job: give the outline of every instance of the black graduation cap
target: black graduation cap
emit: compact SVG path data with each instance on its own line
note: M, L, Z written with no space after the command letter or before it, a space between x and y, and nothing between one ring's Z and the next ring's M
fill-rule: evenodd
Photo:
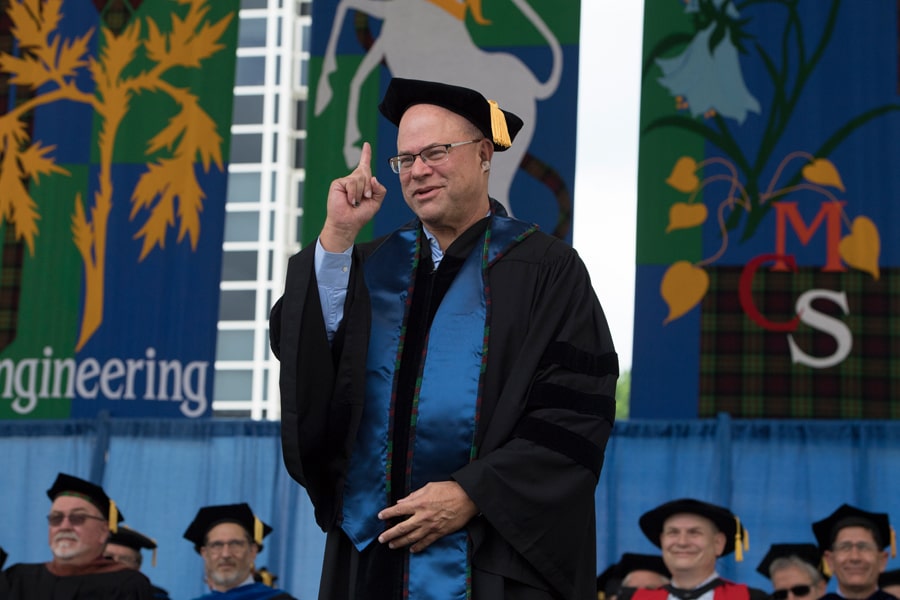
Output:
M470 121L488 138L492 140L495 150L502 151L510 147L514 138L523 125L522 120L515 114L500 108L496 101L488 100L479 92L463 87L436 82L398 78L393 78L389 84L379 108L380 112L391 122L398 126L403 115L409 107L419 104L430 104L439 106L458 114Z
M194 543L195 549L198 553L205 542L206 535L210 529L221 523L230 522L240 525L247 531L261 551L263 547L262 540L273 530L270 526L261 521L252 511L249 505L245 503L238 504L207 506L201 508L183 535L184 538Z
M882 587L894 585L900 585L900 569L894 569L896 570L885 571L880 574L878 579L878 583L879 587Z
M656 546L660 548L660 537L665 521L670 517L677 514L695 514L709 519L725 535L726 541L722 556L726 555L734 551L736 561L743 561L743 551L749 549L749 533L740 523L739 518L726 508L690 498L682 498L665 503L647 512L640 517L639 522L641 528L646 537Z
M143 549L148 549L153 551L152 556L152 565L156 567L156 555L157 543L152 539L139 532L122 524L115 533L112 533L106 543L115 544L131 548L139 552Z
M820 569L822 563L821 558L821 552L816 544L810 543L780 543L772 545L756 569L763 576L770 579L770 568L773 562L778 559L794 556L806 562L816 569Z
M2 570L4 564L8 556L7 552L1 547L0 548L0 570Z
M108 520L110 531L116 532L120 521L124 520L124 516L119 511L114 501L110 499L101 487L88 481L63 473L59 473L51 488L47 490L47 495L52 501L61 496L72 496L81 498L95 505Z
M847 527L856 526L863 527L872 531L880 548L883 549L889 545L891 546L891 556L896 556L896 544L893 531L887 513L877 513L865 511L845 503L827 517L812 524L812 528L820 549L824 551L830 549L839 531Z
M654 572L671 579L671 574L660 555L629 553L624 553L617 565L620 578L623 581L629 573L641 570Z

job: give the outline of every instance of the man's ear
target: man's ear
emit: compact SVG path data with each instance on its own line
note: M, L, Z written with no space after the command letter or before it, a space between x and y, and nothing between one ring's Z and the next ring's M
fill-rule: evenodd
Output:
M726 543L726 538L725 534L721 532L717 532L715 535L715 541L716 555L717 557L721 556L724 551Z

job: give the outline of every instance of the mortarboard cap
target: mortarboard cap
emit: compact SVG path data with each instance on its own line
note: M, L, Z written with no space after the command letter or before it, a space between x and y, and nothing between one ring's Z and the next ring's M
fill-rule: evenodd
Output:
M896 556L896 544L894 538L894 533L886 513L875 513L862 510L844 503L828 517L812 524L812 528L821 551L830 550L837 535L841 529L853 526L863 527L873 532L873 536L881 549L891 545L891 556Z
M640 517L639 522L641 529L647 538L656 546L660 546L660 538L665 521L670 517L677 514L694 514L709 519L725 536L726 541L722 556L735 552L735 560L743 561L743 551L749 550L749 533L741 524L739 518L726 508L690 498L684 498L671 501L663 504L645 513Z
M516 115L500 108L496 101L487 99L478 92L464 87L435 82L398 78L394 77L391 81L379 106L379 110L389 121L398 126L403 115L410 106L421 104L430 104L439 106L462 116L475 125L485 136L493 142L495 150L502 151L510 147L514 138L523 125L522 120Z
M112 533L107 541L108 544L115 544L131 548L139 552L143 549L147 549L152 550L152 565L156 567L156 555L157 543L152 539L139 532L122 524L115 533Z
M660 555L624 553L617 565L620 579L624 580L627 575L635 571L650 571L671 579L671 574Z
M241 503L239 504L207 506L201 508L183 535L184 538L194 543L196 552L200 553L200 548L204 545L206 536L210 529L219 524L227 522L235 523L243 527L249 534L252 540L258 545L261 551L263 547L262 541L273 529L254 515L248 504Z
M117 532L118 523L124 519L123 515L119 512L115 502L108 497L102 487L82 479L62 473L59 473L51 488L47 490L47 495L52 501L61 496L70 496L82 498L97 507L103 515L107 517L110 531Z
M821 556L821 552L817 545L812 543L779 543L771 546L756 569L758 573L769 579L771 578L770 570L772 563L778 559L794 556L810 564L813 568L821 570L822 563Z

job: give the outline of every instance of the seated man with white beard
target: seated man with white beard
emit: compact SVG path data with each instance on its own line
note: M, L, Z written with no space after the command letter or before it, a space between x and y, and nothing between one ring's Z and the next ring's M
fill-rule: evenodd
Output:
M271 532L272 528L260 520L246 503L209 506L201 508L182 536L193 543L196 551L202 556L205 564L205 578L211 593L202 596L196 600L214 599L219 600L296 600L287 593L255 580L255 560L262 547L262 539Z
M49 532L48 539L53 558L50 562L12 565L3 573L8 585L8 600L149 600L151 596L151 583L141 573L102 556L111 530L115 530L123 518L102 488L85 480L61 473L46 494L53 502L48 517Z

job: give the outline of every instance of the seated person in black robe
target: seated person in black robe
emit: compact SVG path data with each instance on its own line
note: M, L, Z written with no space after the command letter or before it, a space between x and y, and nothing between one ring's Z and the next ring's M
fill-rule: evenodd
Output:
M201 508L185 532L183 537L193 543L195 550L204 559L205 579L211 591L195 600L295 600L288 593L257 580L254 565L258 554L263 548L262 539L272 531L271 527L260 520L246 503L208 506Z
M104 557L104 549L111 530L115 530L123 517L101 487L81 479L60 473L53 485L46 493L53 502L48 516L50 549L54 558L47 563L15 564L4 571L10 600L152 600L150 582L144 575L119 563Z
M896 600L892 596L879 588L879 576L885 569L888 559L888 552L884 549L890 544L892 557L896 554L888 514L865 511L843 503L833 514L812 524L812 528L829 572L837 579L837 591L824 595L823 600Z
M104 556L121 563L133 569L140 571L143 563L142 549L148 549L153 551L152 565L156 567L156 554L157 544L154 540L135 530L123 525L119 527L116 532L111 534L106 546ZM170 600L167 591L154 585L153 590L153 599L158 600Z

